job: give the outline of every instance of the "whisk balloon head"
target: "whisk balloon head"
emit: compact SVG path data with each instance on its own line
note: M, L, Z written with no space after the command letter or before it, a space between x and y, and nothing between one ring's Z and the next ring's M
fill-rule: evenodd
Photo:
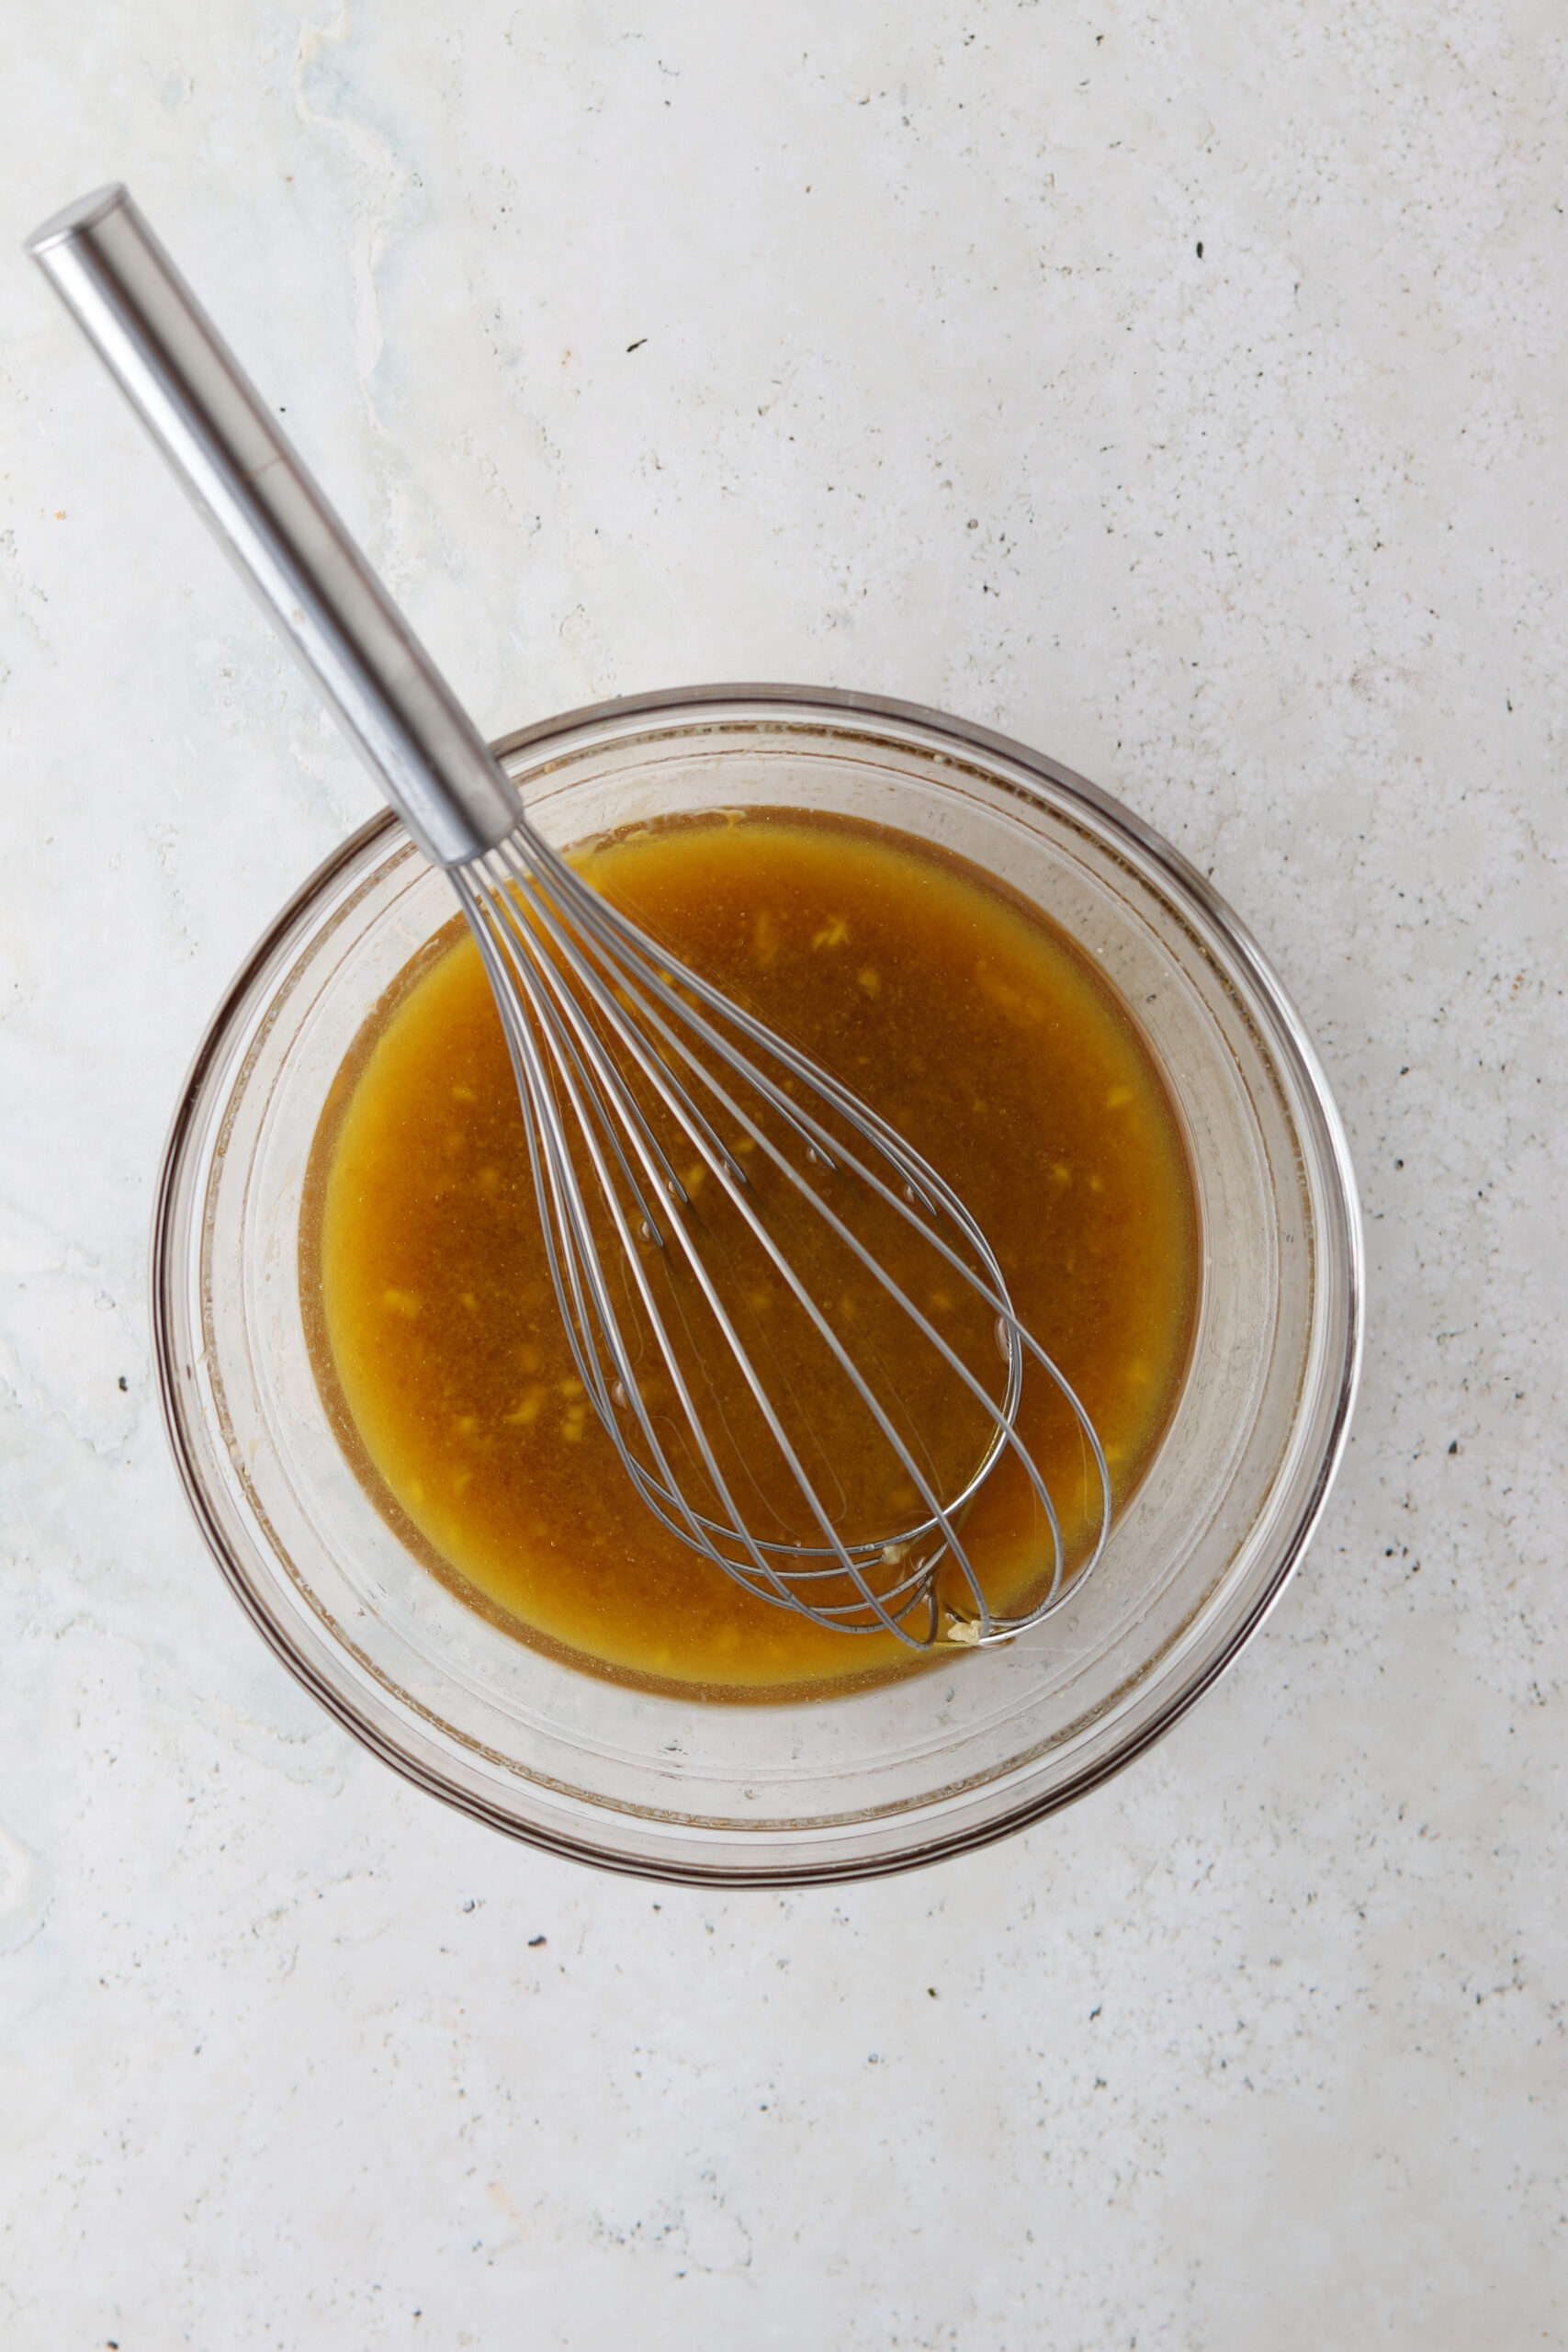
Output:
M978 1224L942 1177L867 1104L754 1014L673 957L586 881L525 819L494 850L452 873L488 972L515 1072L551 1275L584 1391L644 1501L664 1526L758 1599L850 1634L892 1634L911 1648L1007 1640L1057 1608L1099 1560L1110 1528L1111 1475L1089 1417L1057 1367L1013 1311L1002 1271ZM973 1503L994 1476L1013 1480L1039 1532L1026 1608L1011 1617L994 1612L963 1534ZM1085 1468L1087 1551L1069 1572L1069 1539L1030 1441L1043 1393L1073 1422Z

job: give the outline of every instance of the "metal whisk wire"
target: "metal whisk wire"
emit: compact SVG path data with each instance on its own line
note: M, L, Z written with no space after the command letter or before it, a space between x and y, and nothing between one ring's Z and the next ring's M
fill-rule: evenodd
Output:
M951 1641L1007 1640L1058 1609L1101 1558L1111 1521L1111 1473L1091 1420L1061 1371L1014 1314L999 1265L974 1217L932 1167L856 1095L652 940L587 885L523 813L515 790L122 187L100 189L49 220L27 243L360 752L419 848L449 873L491 979L513 1063L551 1276L582 1385L639 1495L661 1523L761 1600L848 1633L888 1633L916 1649L937 1641L945 1605ZM696 1241L694 1203L665 1145L674 1136L695 1153L742 1241L779 1280L845 1396L879 1439L921 1507L915 1521L869 1539L846 1533L802 1456L805 1444L831 1460L807 1414L793 1425L768 1385ZM988 1430L952 1492L942 1492L926 1430L907 1426L836 1330L769 1224L783 1207L801 1207L873 1283ZM994 1319L1006 1369L997 1396L839 1212L852 1196L875 1205L962 1281ZM1043 1596L1023 1615L996 1615L960 1532L970 1503L1007 1456L1018 1463L1050 1537ZM744 1453L727 1466L694 1388L710 1375L678 1284L689 1284L746 1407L804 1508L807 1528L753 1525L733 1491L742 1477L763 1492ZM1070 1579L1058 1510L1018 1424L1031 1363L1064 1403L1081 1435L1087 1510L1090 1462L1099 1488L1098 1532ZM663 1437L637 1363L646 1335L680 1410ZM637 1313L636 1329L615 1302L616 1274ZM595 1204L615 1247L609 1264L595 1230ZM741 1159L770 1171L768 1203Z
M1096 1431L1064 1374L1014 1315L1000 1269L979 1227L942 1178L859 1098L654 942L586 884L524 817L504 844L453 877L491 980L516 1073L550 1268L580 1375L628 1474L660 1521L761 1599L851 1633L891 1632L914 1647L938 1637L937 1569L951 1561L975 1614L949 1608L961 1639L999 1641L1042 1621L1065 1597L1066 1549L1055 1503L1016 1424L1026 1356L1043 1371L1075 1417L1094 1464L1101 1498L1098 1541L1074 1584L1096 1563L1109 1529L1111 1479ZM591 1006L715 1179L850 1382L925 1506L926 1517L868 1543L847 1543L813 1485L687 1229L685 1189L587 1006ZM750 1178L692 1094L694 1082L826 1224L993 1422L982 1460L957 1494L942 1498L761 1218ZM681 1252L822 1539L784 1542L759 1535L747 1522L716 1461L637 1248L632 1215L657 1250ZM995 1317L1007 1374L999 1401L836 1213L754 1114L776 1114L818 1170L859 1181L972 1288ZM563 1102L588 1158L703 1466L727 1516L698 1510L682 1489L648 1414L568 1144ZM995 1617L957 1524L1005 1449L1018 1460L1048 1528L1053 1565L1043 1598L1023 1616ZM759 1065L757 1051L784 1065L861 1143L858 1153ZM931 1536L941 1540L903 1575L871 1577L900 1564ZM981 1274L941 1228L943 1216L981 1263ZM654 1468L634 1453L622 1424L634 1420ZM730 1042L729 1028L748 1040L750 1055ZM691 1039L723 1066L722 1080Z

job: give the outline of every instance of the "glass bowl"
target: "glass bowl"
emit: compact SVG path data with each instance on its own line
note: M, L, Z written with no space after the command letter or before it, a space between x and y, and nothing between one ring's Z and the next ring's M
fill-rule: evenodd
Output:
M563 846L658 813L754 804L847 812L944 845L1027 896L1091 951L1134 1012L1165 1073L1187 1131L1202 1225L1201 1294L1190 1372L1157 1454L1084 1591L1036 1632L998 1651L953 1655L910 1679L850 1696L783 1704L700 1702L637 1690L558 1663L492 1626L431 1576L377 1512L331 1434L310 1370L297 1281L301 1184L324 1097L359 1028L406 964L453 914L452 894L389 815L370 822L323 865L276 920L229 991L198 1052L165 1152L153 1230L152 1306L161 1396L177 1464L208 1543L252 1620L299 1679L365 1744L418 1784L508 1833L592 1863L687 1882L782 1885L888 1872L979 1845L1034 1820L1096 1785L1149 1745L1211 1684L1263 1620L1311 1536L1346 1442L1359 1363L1363 1268L1354 1181L1343 1130L1316 1057L1280 984L1236 919L1179 854L1112 799L1047 758L934 711L827 690L744 686L675 691L614 702L523 730L497 747L540 829Z

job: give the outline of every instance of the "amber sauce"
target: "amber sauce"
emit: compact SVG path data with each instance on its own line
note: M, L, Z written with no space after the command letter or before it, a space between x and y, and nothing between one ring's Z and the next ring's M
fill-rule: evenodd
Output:
M376 1504L435 1574L508 1632L591 1671L694 1696L761 1699L839 1692L910 1668L909 1656L886 1634L850 1637L764 1605L659 1526L633 1489L581 1388L549 1283L510 1061L479 961L459 922L418 957L363 1033L334 1084L312 1152L301 1226L301 1293L317 1381L339 1437ZM1104 1445L1119 1508L1135 1488L1168 1421L1189 1357L1199 1255L1195 1195L1177 1114L1132 1015L1088 956L1038 913L956 858L868 826L779 811L660 827L603 844L581 861L590 879L676 952L814 1055L896 1125L962 1195L998 1253L1016 1310L1076 1385ZM1019 1480L997 1474L964 1526L994 1608L1021 1606L1042 1576L1039 1519ZM1092 1509L1082 1442L1061 1419L1038 1432L1044 1471L1079 1557Z

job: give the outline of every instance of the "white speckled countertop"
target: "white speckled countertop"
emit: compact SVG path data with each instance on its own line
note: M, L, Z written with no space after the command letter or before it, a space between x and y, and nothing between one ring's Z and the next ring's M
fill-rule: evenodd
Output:
M1319 2352L1322 2346L1520 2346L1568 2338L1568 1926L1564 1920L1564 840L1568 23L1557 0L1011 0L319 3L19 0L1 65L0 533L0 2338L8 2352L379 2352L383 2346L830 2352ZM485 724L495 730L616 691L714 677L793 677L926 699L1039 744L1121 794L1213 875L1274 956L1317 1036L1351 1129L1369 1216L1371 1339L1357 1434L1325 1528L1264 1635L1162 1747L1076 1810L982 1856L840 1893L723 1897L607 1879L509 1845L409 1790L320 1714L260 1645L219 1582L176 1489L150 1388L143 1246L164 1122L212 1001L268 915L373 800L17 243L45 212L113 175L130 180Z

